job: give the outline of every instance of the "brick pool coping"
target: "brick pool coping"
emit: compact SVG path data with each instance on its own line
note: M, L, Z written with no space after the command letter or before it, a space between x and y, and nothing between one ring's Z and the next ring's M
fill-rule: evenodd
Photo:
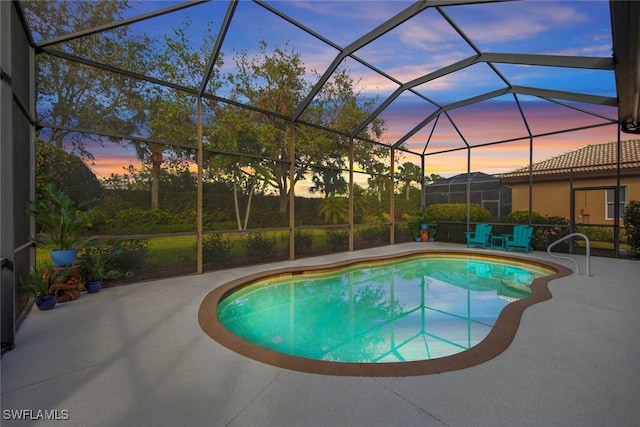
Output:
M573 271L559 264L527 258L490 253L458 251L426 251L422 250L393 255L360 258L313 266L297 266L264 271L239 278L219 286L208 294L201 304L198 315L198 321L203 331L217 342L229 349L248 358L281 368L310 373L343 376L388 377L416 376L440 373L458 370L478 365L494 358L506 350L513 340L519 326L523 312L528 307L551 298L548 283L552 280L571 275ZM532 296L508 304L501 312L495 324L484 340L468 350L452 355L434 359L403 362L368 363L339 362L316 360L293 356L273 351L249 342L228 331L219 321L217 314L218 303L232 292L240 288L269 277L332 270L362 263L393 260L412 257L417 255L451 256L514 261L543 267L553 270L555 274L535 279L531 286Z

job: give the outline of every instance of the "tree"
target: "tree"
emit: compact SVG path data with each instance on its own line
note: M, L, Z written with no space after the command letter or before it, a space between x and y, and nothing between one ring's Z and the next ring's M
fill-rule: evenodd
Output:
M61 148L65 142L71 143L76 151L89 158L91 154L84 146L90 134L57 128L102 129L112 134L145 135L152 139L176 145L168 150L163 143L135 143L138 157L151 166L151 209L158 209L160 173L165 154L169 151L172 163L190 153L183 148L190 145L195 148L195 121L196 101L193 96L161 86L83 65L43 53L37 56L38 94L37 110L40 121L53 127L48 131L48 139ZM190 20L185 20L171 33L160 38L153 38L143 33L133 33L125 26L72 40L60 45L59 49L71 54L109 64L116 64L120 68L187 86L199 87L213 44L213 37L209 28L200 45L189 39ZM64 33L71 33L98 26L122 19L130 6L127 0L104 2L39 2L28 2L26 9L35 32L45 40L57 37L61 28ZM215 90L217 78L215 74L209 87ZM102 138L93 136L100 143Z
M410 162L404 162L399 168L399 174L398 179L404 182L405 190L406 200L410 200L410 190L412 182L420 182L422 174L422 169L414 163Z
M157 85L145 84L145 95L141 100L140 110L144 112L143 121L138 126L146 131L151 139L167 142L170 146L160 143L136 144L137 155L142 161L151 165L151 209L158 209L159 201L160 170L168 153L170 162L184 161L184 157L194 156L196 146L196 102L196 98L184 92ZM160 79L193 87L199 87L210 54L210 47L214 45L214 37L210 27L206 32L203 43L199 45L189 38L191 21L187 19L162 38L164 42L156 44L156 68L155 73ZM213 91L219 85L217 74L213 74L209 84ZM217 65L222 66L222 60L220 56Z
M273 115L256 112L245 112L258 145L256 154L262 157L262 161L252 163L253 175L264 181L278 195L280 213L287 212L289 192L299 180L304 179L308 171L323 158L328 165L339 165L347 155L349 145L344 136L297 124L293 128L290 121L281 119ZM291 117L310 90L310 83L305 80L307 71L298 53L286 44L269 50L266 42L260 41L258 54L251 56L245 51L235 59L237 72L227 77L232 85L232 97L236 100L247 103L264 111L276 113L279 117ZM339 68L303 113L301 119L319 125L341 130L352 129L365 119L376 100L360 101L354 88L355 84L346 68ZM358 143L355 151L358 161L367 162L375 151ZM290 177L289 154L290 139L295 136L294 174ZM373 131L379 137L384 123L378 120L362 132L364 136Z
M383 163L378 161L372 162L367 170L371 177L368 181L369 188L377 195L378 204L382 202L382 196L383 192L389 188L389 176L390 168Z
M48 184L53 184L68 195L76 204L82 204L94 199L102 198L102 188L96 176L78 156L68 153L52 144L37 138L36 143L36 157L35 161L36 181L36 192L39 199L43 195Z
M312 193L322 193L326 199L337 194L345 194L347 190L347 183L342 174L342 170L334 159L324 159L322 163L327 163L321 167L314 168L314 173L312 177L312 182L315 184L308 189Z
M37 95L37 115L40 122L57 128L48 128L48 140L62 148L64 140L74 145L74 150L91 157L85 149L85 142L89 136L57 127L74 127L82 129L95 129L98 125L112 133L126 134L135 131L139 113L131 106L136 103L141 87L140 83L124 76L79 64L43 52L36 57ZM34 32L43 40L54 39L62 33L67 34L98 26L121 19L130 7L127 0L103 2L75 2L59 1L54 4L50 2L30 1L25 3L25 8ZM57 47L67 53L119 66L143 74L149 69L150 39L144 35L132 35L126 25L118 28L68 41Z
M151 209L158 209L159 205L160 175L160 170L165 159L164 154L168 152L173 162L184 163L184 157L194 153L196 145L195 130L196 124L193 118L195 101L190 97L180 93L167 91L162 91L149 101L147 111L148 116L147 123L151 138L179 144L168 149L166 145L159 143L135 143L136 151L139 158L145 163L151 164ZM194 150L189 150L186 146L193 146ZM164 97L161 92L168 92Z
M233 189L234 208L238 230L246 230L249 221L253 196L259 187L263 191L265 181L261 179L253 165L257 163L256 158L249 156L242 156L242 153L255 153L259 152L258 136L251 121L242 109L233 105L221 104L213 104L215 120L206 139L206 147L232 153L241 153L237 155L209 154L205 160L210 178L230 185ZM242 195L246 196L244 222L240 210L240 199Z
M424 176L425 183L429 183L438 181L444 179L441 175L432 173L433 174L427 175Z
M259 54L251 58L247 52L241 53L235 60L237 72L227 77L232 85L232 98L239 100L246 100L250 104L263 110L273 112L283 116L291 116L309 88L304 79L305 69L298 53L293 50L288 50L287 46L274 48L273 52L268 52L267 42L261 41L259 45ZM279 197L280 211L285 213L288 203L288 193L291 186L304 175L289 178L289 139L291 128L288 122L263 113L249 113L247 116L251 123L250 128L259 146L257 154L263 157L262 162L252 164L254 176L263 180L276 191Z

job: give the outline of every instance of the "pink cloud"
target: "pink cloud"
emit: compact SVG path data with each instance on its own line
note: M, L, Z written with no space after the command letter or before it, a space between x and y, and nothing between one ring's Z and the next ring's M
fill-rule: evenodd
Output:
M487 173L502 173L528 165L529 159L529 140L523 121L513 103L505 102L488 102L464 108L465 111L451 111L451 116L471 146L521 137L525 139L512 142L475 148L471 152L471 161L472 171L481 171ZM532 102L522 105L533 133L551 132L605 122L604 120L551 103L539 102ZM605 126L591 128L586 130L534 138L533 161L539 161L585 145L614 141L617 137L617 126L614 124ZM447 176L467 172L467 150L463 149L459 151L427 156L430 173L437 173ZM427 148L427 153L464 148L465 144L449 121L441 116ZM423 151L433 124L430 124L406 142L405 147L419 153ZM395 117L388 117L394 121L393 133L384 136L390 140L397 140L412 127L408 117L398 120L404 127L395 122ZM607 116L613 111L608 107L590 108ZM393 111L398 114L406 114L410 109ZM417 164L420 160L412 158ZM623 134L623 139L630 139Z

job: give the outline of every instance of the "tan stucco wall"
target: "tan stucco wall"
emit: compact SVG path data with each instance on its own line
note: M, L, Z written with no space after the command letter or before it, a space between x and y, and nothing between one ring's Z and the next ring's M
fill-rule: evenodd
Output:
M563 181L534 181L532 196L532 210L546 216L559 216L569 219L570 213L570 183L568 179ZM595 190L591 191L576 191L576 221L589 224L609 224L614 221L605 219L605 190ZM529 194L528 183L521 184L508 184L512 189L512 211L529 210ZM627 195L627 202L634 200L640 200L640 175L634 176L623 176L621 180L621 186L626 187ZM615 178L594 178L590 179L575 179L573 185L574 189L590 187L615 186L616 182Z

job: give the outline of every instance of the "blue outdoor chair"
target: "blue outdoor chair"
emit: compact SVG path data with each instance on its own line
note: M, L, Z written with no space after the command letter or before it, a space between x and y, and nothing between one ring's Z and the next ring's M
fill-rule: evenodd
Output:
M467 248L471 246L480 246L485 249L489 243L490 238L492 229L492 225L483 223L480 223L476 225L474 232L469 231L465 232L465 235L467 244Z
M504 235L505 243L505 250L513 249L522 250L526 253L533 250L533 247L531 246L531 242L533 234L533 227L526 225L515 225L513 231L513 233Z

